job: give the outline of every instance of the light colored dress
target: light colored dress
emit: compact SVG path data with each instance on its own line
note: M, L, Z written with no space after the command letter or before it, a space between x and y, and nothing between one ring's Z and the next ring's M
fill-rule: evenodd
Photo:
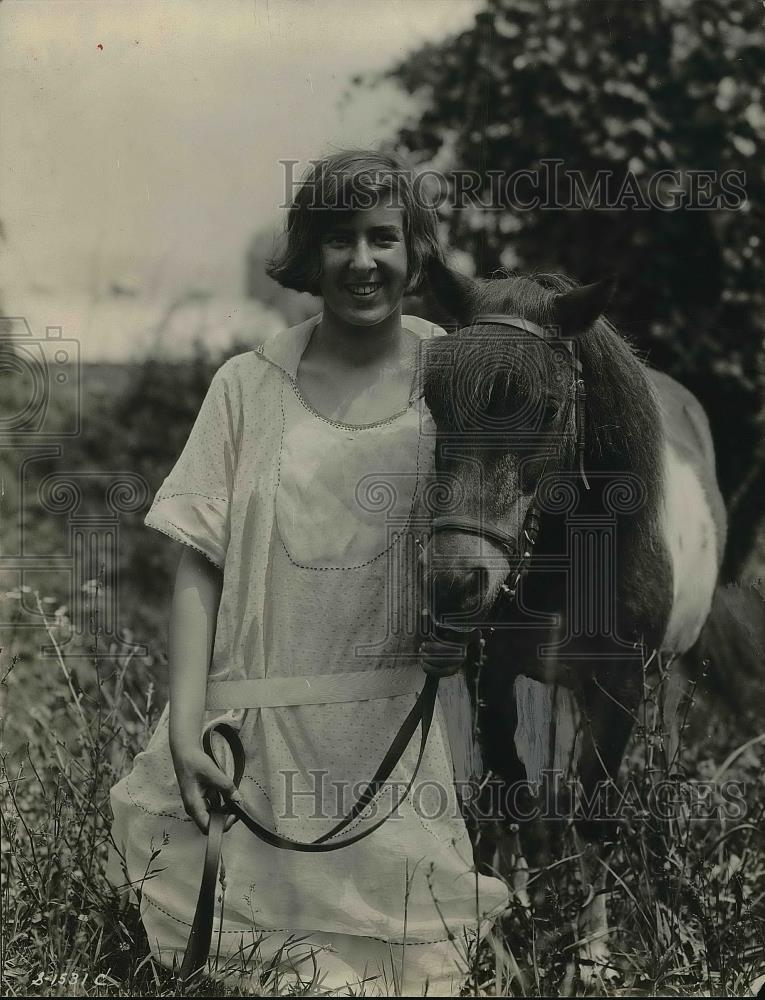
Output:
M271 338L259 349L229 359L216 373L181 457L157 494L144 523L203 553L224 571L208 686L206 724L226 719L238 728L248 760L240 788L246 809L263 824L292 839L314 840L335 826L376 770L424 682L417 655L416 536L427 527L428 488L432 481L434 426L415 383L408 408L378 424L355 426L322 418L301 398L296 381L297 365L320 316ZM332 853L308 854L273 849L237 822L224 837L225 894L214 925L212 952L225 959L254 948L253 959L264 961L283 949L292 970L311 979L310 950L326 976L322 987L385 995L457 994L468 972L469 950L508 904L508 890L501 880L477 875L454 784L479 766L471 754L469 707L464 678L443 679L427 747L414 789L401 800L420 748L417 732L385 788L341 837L363 829L396 805L395 814L367 838ZM146 749L112 791L114 843L107 872L113 885L141 888L141 913L152 950L162 963L180 962L188 936L201 878L205 839L184 811L169 752L167 707ZM444 331L407 316L403 325L422 338Z

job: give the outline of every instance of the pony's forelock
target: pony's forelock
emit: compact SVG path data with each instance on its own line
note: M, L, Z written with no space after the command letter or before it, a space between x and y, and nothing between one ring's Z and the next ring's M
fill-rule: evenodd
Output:
M661 453L662 435L657 396L646 369L632 347L603 315L572 342L581 365L586 390L585 467L611 472L629 472L639 477L645 488L647 505L657 509L660 491L660 464L656 457ZM491 383L483 386L499 404L512 405L512 394L522 387L523 371L508 371L506 351L501 365L492 361L500 356L491 348L497 337L512 337L514 332L478 323L457 333L453 339L453 371L440 367L426 370L424 381L426 400L442 430L460 430L454 404L454 382L471 369ZM514 274L478 283L477 315L493 313L517 316L545 327L555 326L555 296L579 287L577 282L561 274L541 272L525 276ZM519 369L529 362L529 348L520 344L516 354Z

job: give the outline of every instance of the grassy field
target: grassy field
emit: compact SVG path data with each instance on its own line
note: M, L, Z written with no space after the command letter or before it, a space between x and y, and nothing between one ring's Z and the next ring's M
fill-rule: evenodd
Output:
M0 619L4 623L0 661L2 840L0 959L4 995L139 996L280 994L288 989L277 965L260 965L244 979L234 967L221 983L201 979L181 989L170 971L154 963L135 907L120 905L104 876L110 825L109 791L147 741L165 701L166 683L163 651L175 542L147 537L141 509L120 519L118 642L95 628L91 638L77 636L56 573L26 574L35 586L0 593ZM642 712L622 773L625 786L643 792L667 780L687 805L674 814L657 816L630 809L608 863L608 903L612 930L610 975L593 986L599 995L748 995L750 985L765 974L765 849L762 836L765 801L758 706L738 715L690 687L680 706L681 742L677 757L667 760L665 727L657 710L663 683L648 678ZM210 366L201 362L182 369L94 369L87 373L82 435L68 443L61 458L38 465L38 475L96 469L137 472L145 478L149 496L179 452L210 377ZM566 829L552 861L529 872L533 911L515 902L504 919L504 944L499 960L488 944L480 948L465 992L472 995L558 995L585 990L571 971L576 948L575 919L585 891L578 878L579 858L571 833ZM62 552L69 523L27 497L23 513L11 456L0 457L4 483L4 552L22 551L11 531L23 523L30 552ZM688 809L703 782L711 782L705 818L688 821ZM96 580L86 585L92 623L98 624L105 605ZM52 427L66 425L68 403L53 399ZM746 573L756 578L765 564L765 536ZM98 484L82 509L99 514L103 486ZM149 655L135 655L129 624ZM290 991L315 995L315 981ZM734 671L730 683L745 683Z
M223 981L199 980L182 989L169 971L153 962L135 907L120 907L104 876L110 821L108 791L146 741L162 707L153 679L162 666L119 649L84 648L65 642L70 622L55 596L18 590L3 598L4 619L23 619L22 606L35 609L45 623L44 633L9 628L0 660L0 697L3 703L2 814L2 981L4 995L247 995L283 993L277 968L265 966L245 980L234 970ZM623 774L638 789L667 778L689 799L700 780L714 783L708 818L689 821L687 808L665 818L635 813L625 823L609 861L608 902L612 929L610 975L593 986L596 995L743 996L765 971L765 851L762 822L765 800L761 764L763 745L754 732L689 690L679 709L681 745L677 758L668 762L658 704L661 686L651 679ZM576 850L566 832L557 863L548 871L531 869L531 883L546 886L534 911L514 903L505 920L505 960L501 963L488 945L480 949L466 995L558 995L584 992L580 981L571 978L575 915L582 898ZM306 995L322 992L315 982L290 992ZM43 641L51 644L51 656L39 654Z

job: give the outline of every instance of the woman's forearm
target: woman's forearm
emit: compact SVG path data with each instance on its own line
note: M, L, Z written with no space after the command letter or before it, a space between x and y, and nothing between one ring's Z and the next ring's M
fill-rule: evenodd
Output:
M199 747L206 696L206 687L223 579L222 572L203 556L190 549L185 549L178 564L170 615L168 641L170 725L169 733L171 749L180 751Z

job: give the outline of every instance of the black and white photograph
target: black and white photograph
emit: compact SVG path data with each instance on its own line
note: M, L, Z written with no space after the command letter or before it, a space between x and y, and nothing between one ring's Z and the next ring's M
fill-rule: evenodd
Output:
M765 996L765 1L743 0L0 0L0 989L5 997L382 997Z

